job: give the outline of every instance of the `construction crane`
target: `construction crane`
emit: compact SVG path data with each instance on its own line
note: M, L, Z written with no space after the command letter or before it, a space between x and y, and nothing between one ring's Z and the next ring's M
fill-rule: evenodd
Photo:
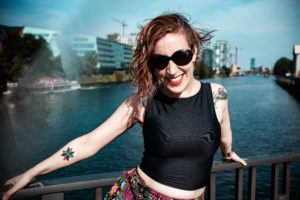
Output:
M229 65L231 68L232 64L232 58L233 54L232 53L228 54L230 55L230 65Z
M238 61L238 50L242 50L244 49L234 46L232 46L230 47L235 49L235 65L237 65Z
M123 37L125 33L125 27L128 26L125 22L125 20L122 21L115 18L113 18L113 20L121 24L122 24L123 32Z

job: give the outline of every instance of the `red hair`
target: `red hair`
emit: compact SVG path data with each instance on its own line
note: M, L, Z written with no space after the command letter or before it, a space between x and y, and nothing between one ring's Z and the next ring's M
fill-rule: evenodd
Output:
M189 24L187 19L183 15L177 14L163 14L151 20L146 26L142 27L137 39L137 47L133 56L132 72L134 77L133 84L138 89L137 93L143 103L147 103L155 94L158 88L158 82L155 75L153 70L148 67L148 61L150 57L154 50L157 41L164 37L167 33L181 33L185 35L189 46L193 47L196 45L199 52L202 52L204 44L208 42L212 37L212 32L204 31L196 28L192 28Z

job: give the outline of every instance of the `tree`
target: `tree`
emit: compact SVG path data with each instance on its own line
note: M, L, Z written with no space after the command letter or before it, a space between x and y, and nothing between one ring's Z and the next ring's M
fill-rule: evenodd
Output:
M88 51L84 56L82 59L82 66L81 75L86 75L90 76L97 73L98 71L97 66L99 62L99 58L97 53L94 51Z
M197 62L195 65L194 75L197 77L199 77L201 79L209 78L213 77L214 73L214 71L208 67L202 62Z
M223 66L220 70L219 76L220 75L224 77L228 77L229 76L231 71L229 67L228 69L226 66Z
M62 55L64 62L64 67L66 75L67 78L71 80L80 80L83 76L88 77L98 73L99 71L98 69L99 57L96 51L88 51L83 57L79 56L76 55L69 47L65 47L63 53L62 51Z
M274 67L274 74L279 76L284 77L286 73L290 73L292 72L293 62L293 61L285 57L281 57L283 58L278 59L275 64Z
M3 42L3 51L0 56L0 70L1 86L6 85L7 81L17 81L21 79L26 79L32 82L41 76L50 75L53 71L58 70L63 72L62 68L57 66L58 65L51 61L52 53L48 46L47 42L41 37L37 38L30 34L26 34L21 37L10 37L6 38Z

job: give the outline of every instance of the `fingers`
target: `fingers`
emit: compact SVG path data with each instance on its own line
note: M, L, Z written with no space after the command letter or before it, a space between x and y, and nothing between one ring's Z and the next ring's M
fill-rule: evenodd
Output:
M2 200L8 200L11 196L13 194L17 191L16 187L14 185L12 188L5 192L2 198Z
M13 179L10 179L6 181L4 185L9 186L9 185L13 185Z
M2 200L8 200L12 194L9 189L7 192L5 192L2 198Z
M223 157L224 162L225 161L229 161L232 160L240 163L244 166L247 166L247 164L244 159L240 158L235 152L232 152L232 155L227 157Z
M235 161L239 162L244 166L248 165L247 164L244 160L237 155L236 154L236 158Z
M5 192L5 193L2 198L2 200L6 200L10 198L15 192L19 190L26 185L26 182L28 182L24 176L22 175L18 175L20 176L17 176L13 178L6 181L5 184L7 186L9 186L9 190Z

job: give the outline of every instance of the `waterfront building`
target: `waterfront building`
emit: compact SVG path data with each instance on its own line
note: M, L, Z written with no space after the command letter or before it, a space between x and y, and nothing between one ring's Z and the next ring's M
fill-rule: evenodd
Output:
M137 34L133 33L132 33L129 35L125 35L121 36L120 34L116 33L111 33L107 35L107 39L111 41L114 41L131 46L132 46L132 52L133 54L137 46Z
M219 40L214 43L213 48L214 53L213 54L213 70L214 70L218 73L223 66L228 67L230 67L229 58L230 47L228 42L224 40Z
M107 73L112 73L116 69L127 69L130 67L132 54L132 46L124 44L111 40L109 40L94 36L73 36L71 40L71 46L74 53L79 56L84 56L87 52L92 51L96 52L99 57L99 62L97 66L102 72Z
M252 71L255 67L255 58L251 58L250 63L250 68Z
M39 28L29 27L26 26L25 25L23 34L31 34L35 36L37 38L41 37L46 40L46 41L48 44L48 46L52 52L54 58L60 55L60 53L57 43L58 45L57 40L59 33L58 31L51 30L47 29L43 29Z
M137 44L137 34L131 33L130 35L122 36L120 36L120 38L119 42L125 44L132 46L132 50L134 53L135 48L136 50Z
M120 41L120 34L118 33L109 33L111 34L107 34L107 39L111 41L116 41L116 42Z
M241 71L239 66L235 64L231 67L231 75L234 76L240 76L241 75Z
M300 44L296 44L298 45L294 45L293 52L293 71L292 73L299 77L300 77Z
M26 34L30 34L34 35L37 40L40 37L44 39L48 44L49 49L53 52L52 53L53 57L57 57L60 53L57 44L57 39L59 32L57 31L45 29L31 27L23 26L18 26L14 27L1 25L0 26L0 53L2 49L2 43L1 41L5 40L8 37L22 37Z
M97 52L96 37L94 36L72 36L68 42L71 46L72 51L78 56L83 56L87 53L91 51Z
M207 49L209 48L205 49L204 48L203 55L203 63L208 67L211 69L213 68L213 55L214 51L211 49Z

